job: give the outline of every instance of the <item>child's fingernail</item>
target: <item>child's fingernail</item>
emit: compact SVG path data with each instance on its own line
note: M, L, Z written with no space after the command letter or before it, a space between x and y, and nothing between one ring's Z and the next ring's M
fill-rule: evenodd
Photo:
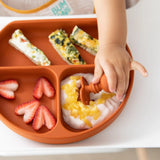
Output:
M123 97L123 95L117 95L117 97L116 95L117 99L121 101Z
M92 80L92 83L97 83L98 82L98 78L94 77Z
M115 92L115 89L113 88L109 88L110 92Z
M145 77L148 76L148 72L144 72L144 75Z

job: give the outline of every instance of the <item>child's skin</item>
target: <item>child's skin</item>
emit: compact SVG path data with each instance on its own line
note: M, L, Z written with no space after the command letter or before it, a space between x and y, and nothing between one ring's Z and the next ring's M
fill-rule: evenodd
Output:
M126 46L127 26L126 19L126 15L125 0L94 0L95 9L96 11L98 24L99 42L99 49L97 54L95 58L95 64L94 77L92 81L94 83L98 83L103 73L104 72L107 78L109 89L112 92L116 92L116 95L117 99L121 100L127 90L129 82L129 78L130 70L132 70L137 69L143 76L147 76L148 74L144 66L137 62L132 59L129 55L125 47Z

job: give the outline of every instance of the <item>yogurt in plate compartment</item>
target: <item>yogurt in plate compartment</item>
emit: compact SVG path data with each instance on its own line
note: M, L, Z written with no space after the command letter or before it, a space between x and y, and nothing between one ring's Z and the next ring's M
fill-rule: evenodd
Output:
M120 104L120 101L117 100L114 93L108 93L104 91L103 90L96 94L92 93L90 93L90 101L89 105L85 105L79 100L78 100L80 84L80 77L82 76L87 80L89 84L93 78L93 74L89 73L85 74L86 73L78 73L68 77L61 82L61 105L63 117L64 121L71 127L75 129L88 129L98 124L111 115L116 111Z

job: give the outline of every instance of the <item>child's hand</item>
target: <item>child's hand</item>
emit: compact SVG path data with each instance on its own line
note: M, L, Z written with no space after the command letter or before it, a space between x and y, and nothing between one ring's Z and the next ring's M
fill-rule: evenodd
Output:
M137 69L143 76L147 76L148 74L144 66L137 62L132 60L132 59L129 55L126 49L121 46L117 44L110 44L100 48L95 58L95 66L94 77L92 82L94 83L98 83L103 73L104 72L107 78L109 89L112 92L116 92L116 95L117 99L121 100L126 92L128 87L129 81L130 70Z

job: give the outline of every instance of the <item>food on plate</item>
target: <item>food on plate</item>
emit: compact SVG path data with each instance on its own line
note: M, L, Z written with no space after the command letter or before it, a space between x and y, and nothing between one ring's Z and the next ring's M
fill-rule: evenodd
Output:
M21 52L26 56L34 63L37 65L43 66L47 66L50 65L51 62L48 59L43 52L44 51L42 51L32 44L30 42L24 35L20 29L18 29L12 34L12 38L9 40L9 44L13 46L15 48Z
M85 63L81 56L79 52L74 45L73 45L68 37L67 33L63 30L61 29L59 29L53 32L49 35L49 40L52 45L58 53L61 56L63 60L69 64L85 64Z
M38 108L40 104L40 102L36 100L32 100L32 101L27 102L17 106L15 109L16 116L17 115L24 115L23 118L24 122L26 123L30 123L33 119Z
M44 124L48 129L52 129L56 124L56 121L54 117L47 107L39 104L41 103L37 100L33 100L28 102L27 102L17 106L15 109L15 114L18 115L24 115L23 117L23 121L27 124L33 121L32 126L34 130L39 130Z
M24 122L27 124L33 121L32 125L34 130L39 130L45 124L48 129L52 129L55 126L56 122L55 118L54 117L51 113L46 106L40 105L40 103L38 100L41 99L43 95L43 94L50 98L54 97L55 93L55 90L51 83L44 77L40 77L36 83L33 93L33 97L37 99L37 100L33 100L19 105L15 108L15 114L18 115L24 115L23 118Z
M1 81L0 84L0 95L5 98L8 99L14 99L15 97L14 90L15 92L18 88L18 86L19 86L17 81L15 80L4 80L6 81Z
M32 126L34 130L38 130L44 125L49 129L53 129L51 128L55 127L56 123L56 121L54 117L51 113L46 106L42 105L37 109L32 125Z
M86 79L89 84L93 78L93 74L90 73L86 74L82 73L78 73L64 79L61 83L61 105L63 116L64 121L70 126L73 128L78 129L87 129L93 127L109 117L116 111L120 104L120 101L117 100L115 94L113 93L108 93L104 91L103 90L96 94L90 93L90 100L91 98L89 105L84 105L79 99L80 78L82 76Z
M75 44L81 47L90 53L94 55L96 54L98 50L98 46L99 44L97 39L95 38L94 38L84 31L77 26L75 26L70 36L71 41Z
M55 94L55 90L51 83L46 79L48 78L42 77L41 78L40 77L36 83L35 87L33 91L33 97L37 99L42 99L40 98L44 95L43 94L50 98L53 98Z

